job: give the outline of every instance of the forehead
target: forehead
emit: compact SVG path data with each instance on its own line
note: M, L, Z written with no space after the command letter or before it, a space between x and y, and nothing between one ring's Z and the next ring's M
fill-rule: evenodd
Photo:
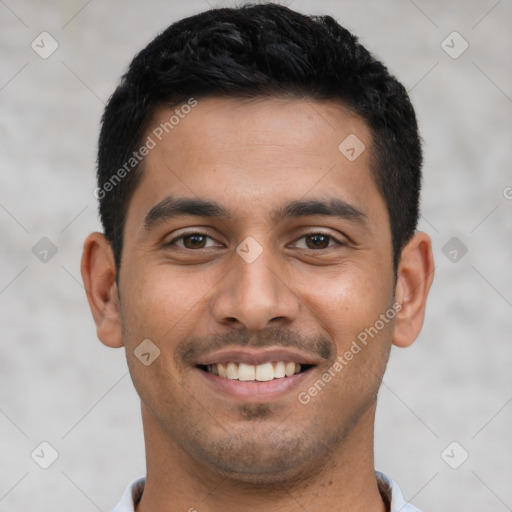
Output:
M210 157L211 153L228 152L233 156L237 153L250 151L259 152L273 152L274 156L283 155L291 150L298 156L289 164L301 164L307 153L312 157L317 156L320 148L331 156L341 156L339 145L349 135L353 141L371 143L371 134L364 120L339 102L279 97L260 97L251 99L231 97L209 97L193 101L197 105L191 109L188 105L192 100L171 108L161 107L157 109L147 127L147 134L153 138L157 144L157 152L152 152L152 156L168 149L176 150L181 143L186 140L188 147L198 150L186 157L193 157L201 161ZM285 161L289 161L291 154L287 154ZM275 165L284 163L278 160Z
M272 214L283 204L300 198L328 196L341 199L371 216L372 205L364 204L373 201L381 210L384 204L376 188L370 169L371 132L363 120L340 104L332 101L282 98L249 99L233 98L204 98L170 108L164 107L158 109L148 125L144 141L151 141L152 148L145 157L142 166L142 179L132 199L141 216L169 196L216 198L218 203L229 203L229 212L241 217L263 216L270 221L276 217Z

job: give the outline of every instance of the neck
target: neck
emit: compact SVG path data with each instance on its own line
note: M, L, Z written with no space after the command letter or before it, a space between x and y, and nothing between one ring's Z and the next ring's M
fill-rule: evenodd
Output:
M373 429L376 403L365 412L347 436L334 447L327 460L314 461L306 468L293 475L286 483L272 484L251 484L219 473L195 461L174 443L146 409L142 406L147 462L146 484L142 498L136 510L140 512L155 510L170 512L181 510L204 512L235 512L242 508L246 512L261 512L271 510L282 512L301 510L312 512L330 510L358 512L385 512L385 506L380 495L375 474L373 454Z

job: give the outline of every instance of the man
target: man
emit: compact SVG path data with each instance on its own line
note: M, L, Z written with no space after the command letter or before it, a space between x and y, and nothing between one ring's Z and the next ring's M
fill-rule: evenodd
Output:
M416 230L422 157L415 115L403 86L344 29L329 17L308 17L276 4L212 10L173 24L136 56L105 109L99 143L97 190L104 233L92 233L85 242L81 270L99 339L110 348L124 346L133 383L140 397L147 457L147 476L130 485L115 511L325 511L414 511L391 479L374 470L373 433L377 395L392 345L409 346L420 332L434 267L429 236Z

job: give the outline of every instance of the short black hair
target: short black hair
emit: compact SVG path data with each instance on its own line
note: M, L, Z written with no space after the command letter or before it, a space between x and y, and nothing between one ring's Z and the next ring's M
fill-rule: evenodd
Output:
M220 96L257 97L288 96L300 98L337 101L361 117L372 131L371 170L376 184L386 203L390 221L395 275L402 249L414 233L418 222L421 181L422 152L415 113L405 89L380 61L371 55L348 30L339 25L331 16L307 16L280 5L267 3L214 9L183 19L172 24L136 55L105 108L99 140L96 196L100 202L100 215L106 237L112 245L117 271L120 267L125 219L128 204L143 171L140 154L134 155L143 142L150 120L157 108L177 104L191 98Z

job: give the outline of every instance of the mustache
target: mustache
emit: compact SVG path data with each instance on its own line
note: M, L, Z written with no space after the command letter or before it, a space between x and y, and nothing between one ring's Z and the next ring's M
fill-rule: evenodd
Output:
M312 353L328 361L332 361L336 351L334 345L322 336L307 336L297 331L284 330L272 327L253 333L247 330L241 331L231 331L221 334L217 333L209 336L188 338L180 342L174 355L180 363L192 364L196 362L200 355L222 349L227 346L244 347L266 347L281 348L292 347L307 353Z

